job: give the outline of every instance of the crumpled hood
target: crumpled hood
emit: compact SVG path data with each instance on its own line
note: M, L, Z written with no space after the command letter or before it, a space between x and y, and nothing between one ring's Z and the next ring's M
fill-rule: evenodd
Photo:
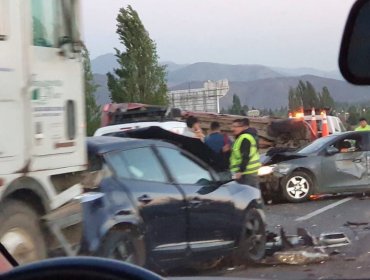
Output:
M262 164L265 165L275 164L286 161L292 160L294 159L307 157L307 155L301 154L291 151L268 151L264 157L263 156ZM285 150L290 150L288 149L287 149Z

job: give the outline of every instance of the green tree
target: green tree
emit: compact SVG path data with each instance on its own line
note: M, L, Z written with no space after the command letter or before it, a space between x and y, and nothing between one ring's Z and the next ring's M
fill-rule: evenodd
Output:
M335 104L333 98L332 98L330 93L327 87L323 87L322 92L319 96L320 98L320 106L323 108L335 108Z
M248 105L243 105L242 107L242 111L246 112L244 113L247 114L248 113L249 109Z
M320 105L318 95L313 85L308 81L306 81L306 85L304 89L302 97L304 109L318 108Z
M347 122L351 125L356 125L358 123L360 116L360 114L355 106L350 106L348 109L348 115Z
M294 89L291 87L290 86L288 98L289 102L289 110L294 111L302 107L302 98L300 93L297 88L295 89Z
M149 36L149 34L142 23L137 13L130 5L125 8L121 8L117 18L117 33L119 36L120 43L124 45L125 51L115 49L117 61L120 66L111 73L107 73L108 81L108 87L110 91L112 101L117 103L126 102L134 102L151 104L156 105L166 105L168 101L167 98L167 89L165 77L166 73L165 66L159 65L155 42Z
M241 115L242 111L242 107L240 99L238 95L234 94L233 97L232 105L230 109L229 108L229 113L232 114L237 115Z
M84 45L82 56L83 54L84 77L85 99L86 126L86 132L88 136L92 136L96 130L100 125L100 119L101 113L100 106L97 105L94 94L98 87L93 80L93 76L91 68L91 64L90 60L89 53L86 47Z

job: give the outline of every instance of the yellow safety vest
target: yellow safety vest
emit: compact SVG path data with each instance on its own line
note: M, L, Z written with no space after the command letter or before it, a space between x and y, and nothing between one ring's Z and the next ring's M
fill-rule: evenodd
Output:
M357 131L370 131L370 126L368 125L367 124L364 128L360 126L359 126L354 130Z
M257 144L255 139L252 135L247 133L243 133L236 139L233 145L231 154L230 159L230 168L231 172L239 172L239 167L242 162L242 155L240 150L241 146L242 143L244 139L248 140L250 143L249 161L244 172L241 173L246 174L255 174L261 166L259 152L258 154Z

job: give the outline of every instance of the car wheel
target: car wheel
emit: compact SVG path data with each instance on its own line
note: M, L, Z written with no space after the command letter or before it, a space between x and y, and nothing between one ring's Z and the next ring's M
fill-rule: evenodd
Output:
M256 209L252 208L252 209L247 210L244 221L241 239L239 248L242 260L249 262L257 262L261 260L265 256L266 244L266 237L265 226L264 221L260 212Z
M284 198L291 202L299 202L306 201L312 193L314 188L314 184L312 178L306 173L301 171L297 171L292 173L287 179L283 181L283 192Z
M145 255L144 250L140 244L139 240L137 240L129 230L111 230L106 236L98 249L97 256L107 258L114 259L127 262L133 264L141 266L145 266Z
M47 255L45 240L42 233L39 215L37 214L35 210L25 203L17 200L10 199L1 203L0 210L0 241L7 249L12 256L21 264L28 263L44 259Z

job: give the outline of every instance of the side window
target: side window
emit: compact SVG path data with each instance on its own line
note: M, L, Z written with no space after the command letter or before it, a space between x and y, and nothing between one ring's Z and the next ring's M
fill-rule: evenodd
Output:
M333 145L342 153L355 152L360 151L364 151L365 149L364 145L363 144L363 137L360 135L356 135L358 136L347 137L338 141Z
M70 100L68 100L66 105L66 109L67 127L67 137L70 141L71 140L75 139L76 135L76 118L75 105L74 101Z
M176 181L181 184L196 184L203 185L208 183L212 181L212 176L208 170L184 155L180 151L173 149L160 147L159 150L161 155L166 162L169 168L171 173Z
M150 147L146 147L144 148L140 148L129 150L121 151L117 153L113 154L114 153L109 154L109 161L117 176L125 178L130 178L140 180L150 181L157 182L168 182L167 177L165 173L159 160L154 153Z
M0 0L0 41L5 41L9 35L8 32L9 11L9 1L11 0Z
M105 155L105 157L114 170L115 173L117 177L124 178L131 178L131 176L127 168L127 165L125 160L124 157L123 151L114 151L116 152L111 152Z

